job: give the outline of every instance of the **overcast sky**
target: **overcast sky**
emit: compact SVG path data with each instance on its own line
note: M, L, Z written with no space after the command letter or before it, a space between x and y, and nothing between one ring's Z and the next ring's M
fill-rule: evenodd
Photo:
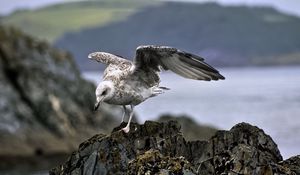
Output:
M239 5L258 6L271 6L283 12L300 16L300 0L173 0L176 1L183 1L204 2L217 2L224 5ZM0 14L8 14L13 11L19 8L31 8L29 9L37 8L43 6L60 2L69 1L76 1L74 0L0 0Z

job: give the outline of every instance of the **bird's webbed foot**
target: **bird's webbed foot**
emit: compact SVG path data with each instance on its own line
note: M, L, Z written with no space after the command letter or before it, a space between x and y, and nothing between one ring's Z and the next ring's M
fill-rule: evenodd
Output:
M130 128L131 127L127 126L121 129L123 132L128 133L130 130Z

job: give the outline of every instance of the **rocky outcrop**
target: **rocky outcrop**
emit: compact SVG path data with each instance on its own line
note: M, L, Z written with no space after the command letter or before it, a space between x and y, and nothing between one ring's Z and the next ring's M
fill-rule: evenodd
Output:
M176 121L182 126L181 129L184 137L187 141L200 140L207 140L211 138L217 131L217 128L210 126L197 123L193 118L186 115L180 115L176 116L172 115L167 115L167 114L159 117L157 121L160 122L166 122L171 120L175 120Z
M271 137L264 133L264 131L256 127L246 123L242 123L235 125L230 131L217 131L216 134L207 141L186 141L180 130L180 125L174 121L165 122L161 123L157 122L146 121L143 125L133 123L131 127L130 133L126 134L121 131L122 125L114 129L110 135L99 134L80 144L78 151L74 152L66 163L51 170L49 174L53 175L72 174L72 175L81 174L91 175L108 174L184 174L188 175L197 174L201 174L205 175L210 174L295 174L299 173L300 167L300 158L299 156L283 161L277 146L274 142Z
M70 54L58 50L51 47L45 42L38 41L24 34L17 30L5 27L0 25L0 148L0 156L46 154L69 152L76 149L77 145L86 138L100 132L105 133L110 129L111 124L116 125L115 120L109 112L103 108L101 112L93 113L92 109L94 102L94 85L82 79L78 71Z

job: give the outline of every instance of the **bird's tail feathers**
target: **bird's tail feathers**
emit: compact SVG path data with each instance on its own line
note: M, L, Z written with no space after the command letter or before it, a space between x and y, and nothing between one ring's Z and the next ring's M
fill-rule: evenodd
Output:
M171 90L169 88L163 87L153 87L152 89L152 93L151 97L153 97L161 94L164 93L165 90Z

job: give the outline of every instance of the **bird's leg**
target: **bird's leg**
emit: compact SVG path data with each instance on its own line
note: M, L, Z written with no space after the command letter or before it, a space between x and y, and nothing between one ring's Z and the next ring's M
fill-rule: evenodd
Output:
M130 130L130 125L133 115L134 111L133 113L134 107L133 105L130 105L131 109L128 122L126 126L126 128L125 126L122 130L126 133L128 133Z
M121 123L124 122L125 117L126 115L126 110L127 112L126 107L127 106L123 105L123 109L124 109Z

